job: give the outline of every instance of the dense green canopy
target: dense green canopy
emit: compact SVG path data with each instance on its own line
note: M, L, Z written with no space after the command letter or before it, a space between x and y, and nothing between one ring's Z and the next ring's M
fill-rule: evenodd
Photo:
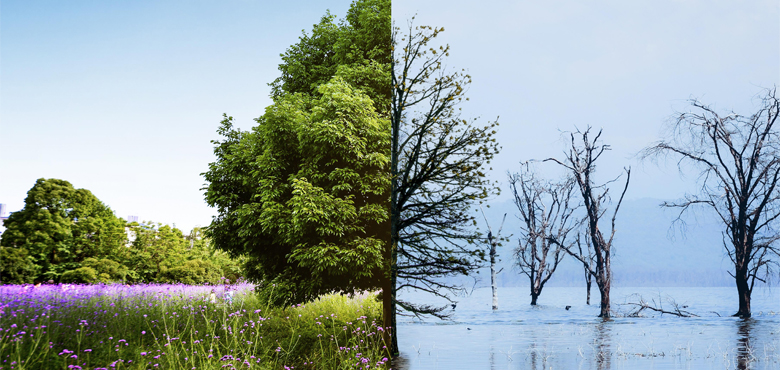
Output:
M11 214L4 224L7 229L0 240L0 247L24 250L20 254L28 254L27 258L40 268L36 276L41 280L58 279L63 272L79 267L79 263L88 258L99 258L107 256L116 248L125 243L124 221L116 217L111 210L87 189L76 189L67 181L56 179L38 179L33 187L29 190L22 210Z
M305 35L283 55L282 76L272 83L274 102L257 121L258 125L248 132L233 129L231 117L225 117L218 131L225 139L214 142L217 159L203 175L206 181L206 201L220 212L206 231L217 247L237 255L248 255L246 267L249 277L273 288L275 302L301 302L327 292L377 288L387 269L384 256L389 236L389 178L390 126L388 113L390 90L390 1L368 0L354 2L345 20L336 25L329 13L314 28L311 35Z

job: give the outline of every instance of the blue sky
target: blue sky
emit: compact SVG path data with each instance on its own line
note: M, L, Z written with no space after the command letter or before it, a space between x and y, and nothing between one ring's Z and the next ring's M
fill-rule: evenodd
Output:
M603 156L597 172L602 181L620 175L624 166L632 166L632 178L626 199L649 197L671 199L695 189L696 173L689 173L682 179L673 163L660 168L652 163L641 164L633 155L659 138L674 111L688 109L687 99L694 97L717 108L747 114L755 112L754 97L765 88L780 84L780 2L759 0L747 2L688 0L620 1L505 1L429 0L422 2L394 0L393 15L397 25L406 27L406 20L416 14L415 24L445 27L439 38L451 46L448 67L466 69L474 80L467 94L471 101L463 106L464 115L489 120L500 116L499 142L504 148L493 164L492 177L501 182L503 193L499 200L509 198L505 172L519 170L519 161L560 157L566 144L559 132L590 126L603 129L603 140L614 149ZM560 170L549 162L537 167L547 176L560 176Z
M174 224L186 231L196 225L206 226L215 212L203 202L201 175L213 159L211 140L217 139L216 129L224 112L235 117L238 128L249 129L270 102L268 83L277 77L280 55L329 10L340 18L345 16L349 1L67 1L2 1L0 15L0 203L7 203L10 211L21 210L26 193L39 177L69 180L75 187L89 189L121 217L136 215L145 220Z
M235 116L238 127L248 130L269 102L267 84L278 76L279 55L328 10L342 18L350 1L67 1L12 1L0 4L0 201L14 211L22 208L24 197L37 178L60 178L91 191L121 216L136 215L141 219L174 224L185 230L209 223L214 212L203 202L201 173L213 159L211 142L223 112ZM463 105L465 116L500 117L500 142L503 146L490 175L505 187L506 170L516 171L519 161L560 156L566 143L560 139L560 131L588 125L604 129L604 138L614 149L598 168L604 180L618 175L624 165L634 168L627 198L675 198L694 186L695 175L681 180L675 168L658 169L654 164L641 165L632 155L659 137L665 122L676 110L687 109L686 99L696 97L719 108L750 114L754 107L752 98L764 88L780 83L780 4L776 1L552 1L393 1L393 16L399 26L416 13L416 23L446 27L439 39L452 46L448 66L467 69L474 81L468 93L471 101ZM557 170L548 166L541 169L554 176Z

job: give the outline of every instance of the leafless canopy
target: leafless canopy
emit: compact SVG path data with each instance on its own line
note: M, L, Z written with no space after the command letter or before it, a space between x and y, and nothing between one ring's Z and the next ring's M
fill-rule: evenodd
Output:
M518 208L521 225L521 235L518 246L515 250L517 265L522 273L529 277L531 289L531 304L535 305L545 283L550 279L565 255L565 249L573 246L573 240L570 236L571 232L576 230L580 223L573 215L576 208L575 190L573 178L569 178L559 183L539 180L526 164L520 172L509 176L509 182L515 204Z
M391 223L391 240L393 248L391 279L394 289L415 288L450 300L448 293L456 292L463 287L443 282L442 277L471 274L484 260L484 250L474 247L481 238L474 228L473 206L498 190L493 183L485 177L486 168L499 148L494 138L497 121L479 127L474 120L462 119L457 104L462 101L471 77L463 71L453 72L445 68L444 61L449 52L449 46L432 46L435 38L444 29L424 26L415 26L409 21L408 32L401 34L397 27L393 32L392 104L391 108L392 140L391 170L392 176ZM391 304L413 314L428 314L443 318L447 316L443 308L394 300Z
M776 96L776 89L768 90L761 98L759 111L749 116L740 115L733 112L723 115L696 99L691 100L692 111L677 114L669 129L669 137L656 143L642 152L644 158L676 158L679 170L683 173L692 167L699 170L699 193L687 195L681 201L664 203L663 206L681 209L677 220L693 206L701 205L713 210L725 227L724 236L724 246L735 268L731 274L735 279L740 297L740 306L737 316L750 316L750 296L756 280L766 282L765 277L772 275L772 267L777 265L778 249L775 242L780 238L776 223L780 213L780 193L777 187L780 176L780 138L776 123L780 109L780 102Z
M571 140L571 147L565 154L565 160L560 160L552 158L547 160L555 162L568 170L580 192L585 212L586 235L595 255L595 270L590 268L589 272L593 277L599 289L601 297L601 317L610 317L609 296L611 284L611 252L613 239L616 232L615 223L617 214L628 187L630 179L630 168L626 169L626 182L611 218L611 229L607 239L599 228L599 223L607 211L607 206L610 201L608 184L615 182L618 178L600 185L595 184L593 177L596 167L596 161L611 147L600 142L601 130L590 139L591 127L583 131L578 130L570 134ZM583 255L562 243L557 241L572 256L579 260L584 266L588 266L588 256Z

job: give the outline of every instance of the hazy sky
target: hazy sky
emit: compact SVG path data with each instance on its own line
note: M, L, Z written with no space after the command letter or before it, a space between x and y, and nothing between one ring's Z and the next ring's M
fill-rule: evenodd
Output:
M21 210L26 193L39 177L69 180L76 188L87 188L123 218L130 215L157 222L174 223L186 232L195 225L206 226L215 212L204 204L201 174L213 160L212 143L223 112L235 116L238 127L248 130L270 102L268 84L279 75L277 68L281 54L329 10L340 18L345 16L349 1L66 1L11 1L3 1L0 16L0 203L7 203L10 211Z
M203 201L201 175L213 159L211 142L223 111L235 117L238 127L248 130L269 102L267 84L278 76L279 55L329 9L341 19L350 1L136 1L3 1L0 18L0 203L8 203L10 211L21 210L26 193L38 178L62 178L79 188L89 189L120 216L137 215L142 219L175 224L186 231L196 225L207 225L214 213ZM467 116L500 117L500 143L504 146L491 175L505 187L506 170L516 170L518 161L559 156L566 145L558 131L589 125L604 129L604 140L614 147L598 170L604 178L617 176L623 166L633 166L632 182L627 198L676 198L696 177L680 180L674 167L662 171L652 164L641 166L630 156L659 137L663 124L674 111L687 108L686 98L697 97L720 108L749 113L754 109L752 98L764 88L780 83L780 4L776 1L546 1L487 2L394 0L393 16L401 27L416 12L417 23L446 27L439 39L452 46L449 66L467 69L474 81L468 93L472 101L463 108Z
M474 80L467 95L472 100L462 108L466 116L482 116L485 121L500 116L499 142L504 148L493 165L492 177L502 182L502 199L507 197L506 170L518 171L520 161L560 157L568 142L561 139L560 131L588 125L603 129L604 142L612 145L613 150L603 156L597 172L603 180L619 175L624 166L632 166L632 179L626 198L633 199L645 197L677 198L694 184L696 175L681 180L675 166L660 168L652 163L641 165L633 155L660 137L664 125L675 111L688 108L687 98L696 97L718 108L749 114L755 111L754 98L762 89L780 83L780 1L736 1L505 1L429 0L425 1L393 0L393 16L398 26L407 27L407 19L417 13L415 24L445 27L440 39L452 47L448 64L452 68L465 68ZM549 161L539 168L554 176L560 171Z

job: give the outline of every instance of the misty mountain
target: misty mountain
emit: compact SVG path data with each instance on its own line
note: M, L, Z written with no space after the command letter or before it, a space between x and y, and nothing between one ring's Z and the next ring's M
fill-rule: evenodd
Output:
M703 208L693 213L686 214L681 221L674 222L677 217L677 210L658 206L664 201L657 199L643 198L632 200L624 200L617 217L612 262L614 286L733 286L733 279L727 274L731 264L725 252L722 233L723 228L708 210ZM528 278L515 267L513 255L520 235L520 222L516 207L511 199L503 202L494 202L484 211L493 230L497 232L503 214L508 213L501 236L513 236L498 249L499 258L498 269L503 269L497 277L500 286L529 286ZM584 273L580 263L573 258L566 257L547 286L584 286ZM479 273L477 286L486 286L490 284L489 268L482 268ZM487 227L481 213L477 210L478 227L487 233ZM601 227L607 234L612 213L610 208Z

